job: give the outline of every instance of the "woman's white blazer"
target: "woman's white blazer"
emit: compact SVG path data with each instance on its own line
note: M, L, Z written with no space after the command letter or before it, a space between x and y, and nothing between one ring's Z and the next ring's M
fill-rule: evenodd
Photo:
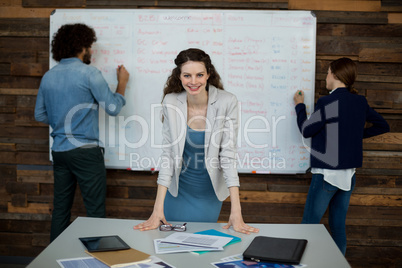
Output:
M239 114L237 98L232 94L209 85L208 96L208 102L205 132L205 163L217 198L221 201L225 200L229 195L228 187L239 186L239 179L236 164L237 151L238 119ZM168 188L169 192L174 196L178 196L179 180L179 176L182 169L183 154L187 129L187 93L184 91L180 93L171 93L166 95L162 104L164 120L163 123L163 151L161 157L161 161L157 183Z

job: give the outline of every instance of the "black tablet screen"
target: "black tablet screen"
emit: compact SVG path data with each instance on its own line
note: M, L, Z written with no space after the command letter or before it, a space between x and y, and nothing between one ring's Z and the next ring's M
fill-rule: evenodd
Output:
M115 235L113 236L109 236L89 237L79 238L89 252L102 251L120 250L124 249L128 249L130 248L119 236Z

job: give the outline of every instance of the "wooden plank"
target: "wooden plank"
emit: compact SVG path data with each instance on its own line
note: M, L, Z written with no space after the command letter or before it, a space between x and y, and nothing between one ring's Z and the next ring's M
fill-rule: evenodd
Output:
M30 245L32 239L31 234L25 233L3 233L2 236L2 241L8 241L8 243L12 241L12 244L15 245Z
M49 146L48 144L44 145L32 144L17 144L16 149L17 151L40 152L44 152L49 153Z
M47 247L49 245L50 241L50 237L48 233L43 234L41 233L34 233L33 235L32 242L32 246Z
M0 107L0 113L3 114L8 114L6 113L14 114L16 111L17 110L13 107Z
M49 37L23 37L25 38L17 37L10 37L6 36L4 37L0 37L0 48L5 50L16 51L27 51L25 50L32 51L44 51L48 52L49 50Z
M361 82L368 82L373 83L377 82L392 83L402 83L402 76L391 76L373 75L367 75L359 74L357 78L358 81Z
M0 219L0 232L13 232L20 233L22 229L25 233L49 233L50 231L50 225L51 227L50 221L44 221L46 220L41 221L35 220L29 220L29 224L27 224L27 220L4 219L3 219Z
M9 113L11 114L0 114L0 124L5 125L15 125L15 117L16 117L14 113Z
M0 151L4 152L3 151L15 152L16 150L16 144L12 143L0 143Z
M35 203L28 203L28 206L26 207L16 207L11 204L11 202L8 202L8 213L20 213L39 214L50 214L51 209L49 204Z
M31 51L27 49L26 51L22 51L10 50L2 49L0 52L0 61L9 63L16 62L22 62L20 61L28 62L36 62L36 60L37 56L35 51ZM11 64L10 66L10 74L11 72Z
M155 187L150 188L148 187L128 187L128 198L148 199L154 199L156 196L156 192L157 188Z
M154 200L152 199L132 199L116 198L110 199L112 198L108 198L107 200L106 198L106 206L111 206L109 207L116 206L123 206L142 207L149 207L153 208L154 204Z
M309 188L309 186L307 185L285 185L269 184L268 187L268 191L271 192L285 192L302 193L307 193Z
M361 237L360 237L356 239L349 239L349 236L347 240L349 246L371 246L390 247L402 247L402 242L398 240L382 239L365 239Z
M357 206L351 205L348 210L347 219L351 221L347 223L350 224L355 224L359 221L352 221L352 220L356 219L365 220L372 220L377 219L385 221L376 225L379 226L386 224L390 224L391 227L396 223L389 223L384 220L392 220L397 222L402 220L402 207L390 207L368 206ZM402 222L400 222L396 225L401 226Z
M402 110L398 109L376 109L377 112L381 114L394 114L400 116L402 114Z
M399 267L402 261L400 256L402 256L402 248L398 247L391 247L355 246L348 246L346 255L349 263L353 268L381 267Z
M18 96L16 97L17 101L16 107L17 105L20 109L20 107L28 108L35 108L36 102L36 96L28 95L29 96L23 95L25 96Z
M402 165L401 158L393 158L373 157L364 157L363 160L363 164L362 168L371 169L369 168L377 169L381 168L390 169L402 170Z
M11 75L16 76L38 76L42 77L49 69L49 64L43 63L12 63L11 66Z
M134 0L129 1L121 0L113 1L107 0L86 0L86 8L97 8L101 7L106 8L110 7L117 8L138 8L147 7L190 8L244 8L248 9L253 8L276 9L287 9L288 5L287 1L283 0L277 0L273 1L269 0L251 1L214 1L210 0L206 1L195 1L183 0L179 1L175 0L164 0L154 1Z
M359 60L363 62L389 62L402 63L402 44L391 44L369 43L362 43L359 53Z
M5 18L0 18L0 36L17 37L49 37L49 18L13 18L9 19Z
M0 75L10 75L11 71L11 65L8 63L0 63Z
M16 166L14 165L0 165L0 171L1 177L0 184L1 188L6 182L11 180L15 180L16 176Z
M240 191L240 196L241 202L253 202L276 203L289 203L304 204L307 194L305 193L289 193L267 192L244 191ZM360 195L356 194L351 196L350 205L371 206L402 206L401 197L398 195Z
M55 8L24 8L20 6L1 6L0 9L0 17L5 18L49 18L51 13L54 9Z
M22 170L18 169L16 175L17 173L17 177L32 177L30 176L39 177L52 177L53 175L53 170Z
M28 194L12 194L11 197L11 202L12 206L19 207L26 207L28 206L27 195Z
M8 243L4 245L0 243L0 255L3 256L21 256L21 252L23 252L25 256L32 257L32 259L40 254L45 248L43 247L32 247L32 245L13 245L8 242L10 241L7 241Z
M49 131L48 127L12 127L6 126L0 129L0 137L7 137L22 138L43 139L47 139L49 135Z
M71 8L73 7L78 8L82 8L86 6L86 1L84 0L71 0L67 1L61 0L54 0L50 1L44 0L22 0L22 7L26 8L29 7L34 7L41 8L45 7L60 8Z
M391 103L391 107L388 108L390 108L394 107L394 104L402 103L402 91L391 91L379 90L381 91L375 90L367 90L366 93L366 98L368 102L380 102Z
M396 133L391 132L387 133L379 135L369 138L363 140L363 143L366 144L372 143L391 144L402 144L402 133Z
M5 220L12 220L31 221L51 221L51 215L49 214L36 214L16 213L6 213L0 212L0 219Z
M51 163L49 159L49 153L47 152L17 152L16 159L17 164L25 164L44 165L48 165Z
M7 107L16 107L17 105L17 97L15 96L1 96L0 101L0 106Z
M373 194L377 194L381 195L381 194L385 195L389 194L390 195L401 195L402 197L402 188L389 188L371 187L356 187L353 192L353 193L358 194L366 194L370 195Z
M401 12L402 10L402 4L400 0L382 0L381 9L381 11L396 12Z
M39 127L45 125L44 123L37 122L34 117L34 108L18 108L15 116L15 120L14 125L17 126Z
M44 195L42 194L38 196L29 195L27 198L28 202L33 203L46 203L53 204L54 195ZM75 200L79 200L83 198L79 195L75 195Z
M350 55L359 55L360 48L358 43L354 43L339 37L325 36L317 36L316 54L319 55L331 55L335 56L335 55L339 56Z
M402 65L397 63L377 63L358 62L357 67L359 75L365 75L386 76L397 76L401 77L402 69ZM381 82L386 82L384 81L378 81Z
M399 179L397 175L376 174L370 175L372 174L364 174L361 172L362 168L358 168L356 171L356 187L382 187L393 188L397 187L396 184L396 180Z
M17 162L16 157L16 153L14 152L1 152L0 157L0 164L16 164Z
M9 194L26 194L39 195L40 193L39 183L20 183L11 181L6 183L6 189Z
M265 183L241 183L240 186L240 190L253 191L266 191L267 189L267 184Z
M381 11L381 1L371 1L343 0L328 0L324 1L318 0L289 0L289 9L314 10L319 10L342 11L362 11L366 12Z
M360 168L359 171L360 174L369 175L381 175L396 176L394 175L402 176L402 170L381 169L370 169Z
M349 24L345 25L345 35L347 36L366 37L385 37L389 39L388 41L392 42L394 38L401 37L402 37L402 25L398 24L375 25L364 25ZM379 43L385 43L385 39L383 41Z
M370 194L387 195L401 195L402 197L402 188L395 188L373 187L356 187L353 192L355 194L367 194L372 195ZM309 189L309 186L305 185L282 185L270 184L267 189L271 192L286 192L303 193L307 193Z
M384 158L402 158L402 152L398 152L392 151L393 152L387 151L364 151L363 153L363 157L375 157L375 158L379 157Z
M19 88L21 89L13 88L0 88L0 95L31 95L36 96L38 92L38 89L29 89Z
M388 13L388 23L393 24L402 24L402 13Z
M128 187L112 187L108 186L107 189L107 198L129 198ZM139 197L135 197L133 198L137 198Z
M49 55L49 51L38 51L37 54L37 62L40 63L49 64L49 59L51 56Z
M147 220L152 213L153 208L151 207L143 207L121 206L108 206L107 205L106 210L107 217L126 219L134 219Z
M314 12L317 18L317 24L324 23L331 23L354 24L387 24L389 16L387 12L359 12L341 11L343 12L335 11L328 11L316 10Z
M396 206L400 207L402 206L401 197L400 195L368 195L354 194L351 196L350 203L351 205L370 206Z
M358 75L356 81L357 83L362 82L368 82L373 83L377 82L392 83L402 83L402 76L385 76L365 75ZM322 73L317 73L316 75L316 79L321 80L325 80L326 76L326 74ZM383 90L383 88L379 88L377 85L375 88L377 90ZM328 93L324 94L327 95Z
M380 239L397 240L401 240L399 239L398 238L399 234L402 234L402 227L398 227L392 226L393 227L383 226L356 226L352 225L347 227L347 237L351 239L363 238L372 239Z
M40 84L41 78L39 77L20 77L4 76L0 76L0 88L5 89L11 89L11 91L5 94L12 95L17 95L21 94L21 89L30 89L34 88L38 89ZM14 90L15 88L15 92L11 92Z

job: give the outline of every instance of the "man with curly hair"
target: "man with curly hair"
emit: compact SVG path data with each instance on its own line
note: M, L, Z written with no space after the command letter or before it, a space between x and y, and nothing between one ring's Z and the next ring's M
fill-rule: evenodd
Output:
M88 217L105 217L106 175L102 145L99 140L99 104L109 115L116 116L126 102L124 96L129 75L124 66L118 66L117 71L117 77L118 83L116 93L112 92L101 73L96 67L90 66L92 52L91 47L96 40L96 35L93 29L83 24L68 24L63 26L55 33L51 44L53 59L59 63L45 74L42 79L37 97L35 111L35 120L48 124L52 127L51 135L53 139L52 151L54 175L54 195L50 241L52 241L67 228L70 222L71 211L77 183L78 183L82 194Z

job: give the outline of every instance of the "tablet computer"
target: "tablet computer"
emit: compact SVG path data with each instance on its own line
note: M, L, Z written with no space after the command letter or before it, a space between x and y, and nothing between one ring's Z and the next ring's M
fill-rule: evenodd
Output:
M89 252L109 251L118 250L130 249L130 248L120 237L116 235L111 235L113 236L109 236L87 237L78 238L83 244L88 251Z

